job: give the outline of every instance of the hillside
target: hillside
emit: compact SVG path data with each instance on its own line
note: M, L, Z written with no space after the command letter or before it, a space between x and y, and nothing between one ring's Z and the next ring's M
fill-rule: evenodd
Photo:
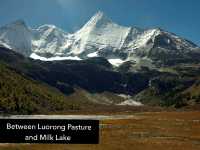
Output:
M45 113L68 110L80 109L79 105L70 100L64 95L56 89L40 83L17 73L12 69L2 63L0 63L0 107L1 113L12 114L36 114Z
M200 68L198 64L180 64L170 67L164 67L159 70L151 70L142 66L137 72L130 70L129 64L122 66L117 69L112 67L112 66L105 58L97 57L79 61L71 60L47 62L45 61L33 60L23 56L11 50L2 47L0 50L0 61L8 65L14 72L29 79L31 78L39 83L44 83L53 87L58 91L63 94L63 96L67 98L67 104L73 104L75 105L80 104L81 108L87 110L94 105L112 105L112 107L121 103L130 105L135 103L134 101L140 102L145 105L150 106L174 107L179 108L186 106L191 105L190 99L184 92L198 82L199 72L200 74ZM200 101L196 100L192 104L196 104ZM68 108L67 105L64 109ZM7 80L3 81L7 83Z
M165 106L170 107L168 106L173 106L177 108L181 108L187 106L193 106L200 103L200 90L199 81L200 65L198 64L187 64L189 65L183 64L185 65L177 65L172 67L166 68L161 71L165 71L169 72L167 74L165 73L159 76L152 78L149 82L149 86L142 91L138 93L133 98L145 104L150 105L156 105Z

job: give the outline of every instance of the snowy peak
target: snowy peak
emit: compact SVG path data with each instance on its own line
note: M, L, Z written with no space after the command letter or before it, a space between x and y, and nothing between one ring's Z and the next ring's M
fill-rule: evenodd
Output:
M163 30L159 28L154 28L156 29L149 29L141 31L135 36L135 41L133 38L132 41L134 41L130 43L129 46L130 49L143 49L145 48L147 50L153 48L161 48L171 50L181 50L197 48L198 46L191 42L174 34Z
M36 30L41 33L48 32L49 33L55 30L56 30L56 26L52 25L43 25L38 28Z
M153 39L153 43L154 47L160 47L168 49L177 50L184 50L191 49L199 47L198 46L191 42L185 39L180 37L175 34L168 32L165 31L159 28L158 27L156 34L154 34Z
M11 28L15 28L20 27L27 28L27 27L26 23L22 20L17 20L13 22L4 26L4 27Z
M111 19L110 19L102 12L100 11L98 12L87 22L83 28L88 27L96 26L97 28L103 25L105 25L109 23L112 23Z
M67 34L66 32L59 28L54 25L44 24L46 25L43 25L36 29L38 31L42 33L46 32L50 33L51 32L58 32L62 33Z
M107 25L114 24L103 12L100 11L98 12L92 17L91 18L82 28L75 33L76 35L78 34L82 34L82 32L92 32L93 30L102 29L100 28L105 28Z
M35 32L37 34L41 35L40 36L39 38L43 37L43 38L45 37L46 38L50 37L50 38L65 38L65 37L68 33L65 32L59 28L55 27L57 26L51 25L45 25L41 26L38 28L32 31ZM53 36L51 37L49 36Z
M111 49L118 49L122 47L125 40L130 31L131 28L121 26L113 22L106 16L101 12L99 12L93 16L81 29L74 34L74 38L75 40L71 47L72 49L71 53L75 55L81 55L83 54L88 55L89 53L93 53L97 51L100 51L105 50L111 47Z
M8 45L8 46L16 51L21 53L27 56L31 54L31 50L32 44L31 42L32 38L32 34L30 29L26 26L25 22L21 20L18 20L10 24L8 24L0 28L0 39L1 43L4 43L4 45Z
M63 51L65 51L67 43L67 41L69 34L60 29L53 25L43 25L36 29L32 30L32 31L34 35L32 42L33 48L33 52L40 53L40 54L44 53L48 53L52 55L63 55Z
M102 12L99 11L79 30L75 33L69 34L53 25L45 25L41 26L36 29L32 29L26 26L23 20L18 20L12 23L0 28L0 44L10 48L26 56L30 56L32 54L36 54L43 57L63 57L67 58L76 57L83 59L90 57L97 57L99 56L104 57L112 62L118 62L122 63L126 61L133 61L137 63L146 58L151 62L154 58L161 59L161 55L165 58L170 58L167 56L173 56L182 59L182 56L187 56L188 52L199 52L198 46L187 40L169 32L163 30L159 28L147 29L142 29L135 27L127 27L119 25L115 23ZM142 62L146 62L146 60Z

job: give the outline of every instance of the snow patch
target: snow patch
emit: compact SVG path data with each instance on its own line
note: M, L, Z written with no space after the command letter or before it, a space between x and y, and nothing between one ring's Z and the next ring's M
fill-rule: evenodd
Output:
M127 106L142 106L144 105L140 102L139 102L132 100L130 95L121 94L117 95L125 99L126 100L116 105Z
M116 105L127 106L142 106L144 105L140 102L135 101L130 99L131 100L126 100L123 102L119 104Z
M98 52L97 51L92 53L91 53L86 56L89 57L91 58L92 57L98 57Z
M34 53L33 52L30 56L30 58L43 61L52 61L67 60L83 60L78 57L76 56L73 57L71 56L66 57L62 57L58 56L49 58L42 57Z
M123 63L126 62L120 59L108 59L109 62L113 65L118 67L119 66Z
M10 49L12 49L9 45L0 41L0 46Z

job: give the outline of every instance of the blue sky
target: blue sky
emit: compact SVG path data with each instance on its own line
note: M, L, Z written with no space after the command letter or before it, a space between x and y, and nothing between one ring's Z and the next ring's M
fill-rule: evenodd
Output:
M32 27L36 27L43 24L53 24L59 27L68 32L72 32L78 29L87 22L90 17L94 15L98 10L102 11L115 22L122 25L131 26L136 26L144 28L159 27L164 29L175 33L192 41L200 46L200 0L0 0L0 26L8 23L18 19L23 19L28 25Z

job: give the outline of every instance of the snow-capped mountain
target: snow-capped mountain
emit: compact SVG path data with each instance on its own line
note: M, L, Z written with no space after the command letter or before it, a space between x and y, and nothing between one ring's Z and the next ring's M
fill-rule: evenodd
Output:
M33 48L32 47L33 52L42 53L48 53L54 55L59 55L60 53L64 53L66 49L65 47L67 43L68 42L67 37L68 34L60 29L53 25L44 25L38 28L39 29L34 29L32 30L33 36L32 44Z
M120 26L114 23L102 13L100 12L99 12L89 20L89 22L85 25L78 31L74 34L74 38L75 40L73 44L71 53L76 55L79 54L86 53L87 55L96 51L98 51L108 48L106 47L110 47L113 49L121 49L123 46L125 40L130 31L131 28L127 27Z
M31 54L32 50L32 34L31 29L29 29L23 21L19 20L16 21L10 24L8 24L0 28L0 44L5 46L8 48L14 49L18 52L22 54L27 56Z
M176 35L158 28L152 29L142 29L134 27L127 27L121 26L115 23L101 12L96 13L81 29L74 33L68 33L60 29L53 25L44 25L36 29L32 29L26 26L26 24L22 21L17 21L15 22L0 28L0 44L12 49L26 56L31 56L32 58L45 60L76 59L84 59L90 57L102 56L108 59L112 64L119 65L125 61L144 62L143 64L151 64L154 59L159 60L164 58L174 56L172 57L184 58L189 53L200 53L198 46L187 40Z

